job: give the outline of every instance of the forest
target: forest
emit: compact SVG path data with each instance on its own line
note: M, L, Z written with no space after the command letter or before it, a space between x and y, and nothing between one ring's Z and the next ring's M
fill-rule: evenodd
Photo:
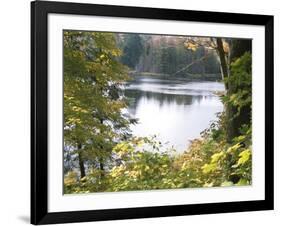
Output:
M213 51L209 51L204 46L200 46L192 51L183 47L187 44L186 37L178 36L149 35L127 34L119 34L118 45L123 50L123 54L121 57L121 62L129 67L136 74L161 76L165 75L171 78L177 77L191 79L202 79L206 78L215 80L220 78L220 67L215 54Z
M164 189L233 186L241 186L252 185L252 125L251 121L252 111L252 58L251 54L252 46L251 40L243 39L212 37L198 37L134 34L102 32L70 31L65 30L63 36L64 56L64 126L63 130L64 134L64 194L73 194L99 192L107 192ZM202 130L199 136L187 142L184 151L179 152L175 146L167 146L156 134L151 136L136 136L132 130L140 121L126 110L136 100L126 95L126 86L139 77L157 79L161 78L165 84L175 81L182 87L183 81L189 92L189 85L196 81L216 81L223 85L223 91L212 92L212 96L218 98L223 110L217 113L214 120L210 121L207 127ZM180 95L176 104L187 105L188 95ZM151 122L155 120L154 116L149 115ZM188 116L182 120L190 123ZM170 97L170 90L165 95ZM177 135L177 131L169 132ZM157 93L162 97L164 93ZM153 95L149 92L144 95ZM170 123L166 120L164 124Z

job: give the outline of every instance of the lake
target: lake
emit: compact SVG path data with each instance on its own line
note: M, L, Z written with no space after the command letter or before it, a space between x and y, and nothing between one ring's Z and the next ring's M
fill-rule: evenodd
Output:
M214 92L219 91L224 91L224 87L223 83L206 81L188 81L152 78L148 77L139 77L125 86L125 95L129 100L130 104L127 110L130 115L138 119L138 123L130 127L134 136L148 136L157 135L158 139L169 147L174 146L180 153L186 150L191 140L200 137L200 132L209 127L210 123L216 119L216 113L223 111L223 105Z

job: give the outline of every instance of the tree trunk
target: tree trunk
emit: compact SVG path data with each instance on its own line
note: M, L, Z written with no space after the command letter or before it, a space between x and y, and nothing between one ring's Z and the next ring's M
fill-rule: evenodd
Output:
M223 47L223 43L221 38L216 38L217 46L217 52L219 56L221 69L222 78L224 79L225 88L227 92L226 93L227 96L230 96L232 91L231 90L231 84L228 83L230 82L226 80L229 76L229 68L228 66L229 62L227 62L224 49ZM235 114L235 110L231 105L226 103L225 106L225 111L226 123L225 127L227 142L230 143L234 137L235 133L234 134L235 126L232 119Z
M217 46L217 51L219 56L221 69L222 79L224 79L228 78L229 74L228 76L228 68L226 58L225 52L223 47L223 43L221 38L216 38ZM227 91L228 88L228 84L225 80L225 87Z
M227 136L227 140L230 144L232 142L233 138L240 135L240 129L243 124L246 124L250 122L251 118L251 111L250 107L244 107L240 110L240 114L236 115L238 111L237 107L231 106L233 105L230 105L226 106L226 119L227 123L226 128ZM231 41L230 46L229 62L231 63L233 62L240 57L247 51L251 52L252 45L251 44L251 40L236 40L236 39ZM236 87L232 84L230 83L229 82L228 87L227 95L230 96L238 91L241 87Z
M78 144L78 151L79 149L78 156L79 161L80 175L80 179L81 179L86 176L84 162L81 151L82 145L80 144Z
M99 161L99 165L101 173L100 174L100 178L103 178L104 176L104 167L103 158L100 158Z
M104 161L102 156L101 156L98 158L99 162L100 171L101 171L100 177L101 179L104 175L104 166L103 161ZM102 117L100 120L101 125L102 124L103 124L104 119ZM103 149L103 147L101 144L100 148L101 152L105 151ZM101 134L103 132L101 129Z
M102 170L103 172L104 168L103 163L101 161L100 164L100 170Z
M231 41L230 58L230 62L232 62L243 55L246 52L252 52L252 44L251 40L237 40L235 39Z

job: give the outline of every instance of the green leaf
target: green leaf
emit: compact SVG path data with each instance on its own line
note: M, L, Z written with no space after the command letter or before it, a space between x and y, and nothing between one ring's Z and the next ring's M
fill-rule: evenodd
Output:
M249 185L249 183L247 179L243 178L241 178L238 182L237 184L236 182L236 185L241 186Z
M202 167L203 173L209 173L215 171L217 167L217 164L215 163L209 163L211 164L206 164Z
M227 149L227 153L229 153L229 154L234 152L238 150L241 146L241 145L242 144L238 143L232 146Z
M216 163L225 155L224 151L222 151L218 153L212 155L211 159L211 163Z
M233 184L233 182L229 181L225 181L220 185L223 187L232 186Z
M238 166L241 165L245 164L250 158L251 154L251 151L248 149L247 149L243 151L239 154L240 159L239 157L237 164Z

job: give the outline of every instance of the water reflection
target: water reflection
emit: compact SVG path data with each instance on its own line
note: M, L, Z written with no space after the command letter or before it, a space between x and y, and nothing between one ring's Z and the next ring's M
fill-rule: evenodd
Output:
M139 136L147 136L156 134L163 143L168 142L170 146L173 146L181 151L185 150L190 140L200 137L200 132L207 128L212 120L216 120L216 113L223 111L223 106L219 99L214 93L214 91L224 91L223 84L216 82L192 82L176 80L168 80L148 78L139 78L126 86L125 95L128 97L130 104L127 110L132 115L139 120L138 124L131 126L134 135Z

